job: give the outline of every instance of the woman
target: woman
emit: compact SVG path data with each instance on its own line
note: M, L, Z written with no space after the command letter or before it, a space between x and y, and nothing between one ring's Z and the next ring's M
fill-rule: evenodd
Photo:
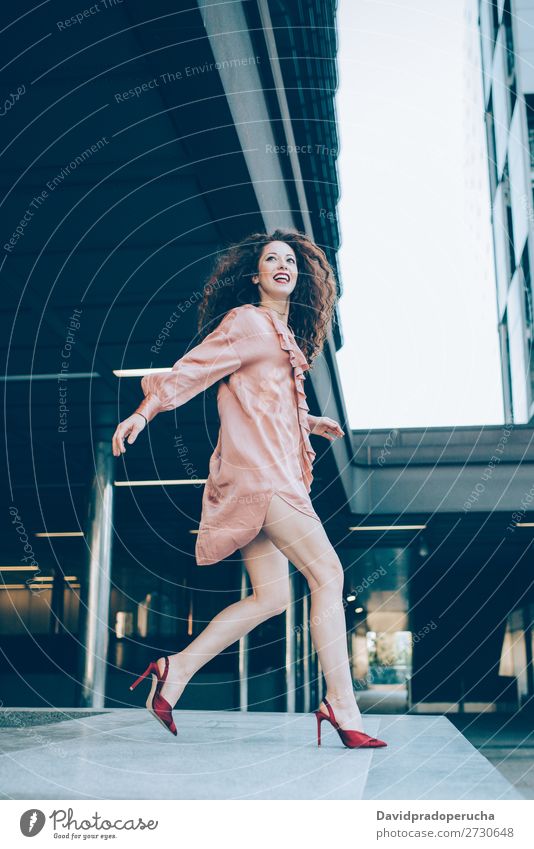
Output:
M217 403L221 424L217 445L211 457L195 551L198 565L213 564L239 550L251 582L253 594L223 609L184 650L151 663L130 689L151 672L153 681L146 708L173 733L177 733L171 712L190 678L204 664L266 619L285 610L289 603L288 559L304 574L311 591L310 630L326 681L327 695L316 712L319 745L322 720L330 721L349 748L385 746L384 742L363 732L361 715L355 699L347 651L344 608L342 603L343 569L309 497L315 453L309 441L309 433L331 439L345 435L338 423L327 417L310 415L303 384L305 371L320 352L331 321L336 297L334 274L322 249L305 235L293 230L278 230L271 234L257 233L230 247L219 259L206 286L199 312L200 335L206 337L167 372L144 375L141 384L145 397L134 413L118 425L113 438L113 454L119 457L125 450L125 437L130 445L158 412L174 409L217 382Z

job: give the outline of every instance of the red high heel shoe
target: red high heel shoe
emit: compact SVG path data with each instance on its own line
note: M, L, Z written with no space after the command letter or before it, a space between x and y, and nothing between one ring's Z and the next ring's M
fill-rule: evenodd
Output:
M387 743L374 737L372 737L363 732L341 729L335 717L333 710L326 698L323 698L323 702L327 708L329 713L328 717L321 709L314 712L317 719L318 747L321 745L321 724L323 720L330 722L337 731L344 745L350 748L370 748L387 746Z
M163 674L160 678L158 666L156 662L151 662L146 669L128 689L134 690L140 682L151 672L152 674L152 686L146 702L146 706L150 713L175 736L177 735L177 729L172 717L172 707L166 699L161 696L160 691L167 677L169 666L168 657L165 657L165 669Z

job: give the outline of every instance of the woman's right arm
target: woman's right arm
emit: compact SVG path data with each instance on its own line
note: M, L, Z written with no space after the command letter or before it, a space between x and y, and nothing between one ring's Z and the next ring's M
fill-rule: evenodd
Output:
M114 456L120 456L125 450L124 440L126 437L129 444L133 444L139 434L146 426L147 422L145 416L135 411L131 416L119 423L112 438L112 447Z
M145 398L134 411L143 414L149 423L159 412L172 410L184 404L219 380L237 370L242 364L243 358L248 358L247 341L242 313L234 308L227 313L218 326L173 365L170 371L153 373L144 376L140 382Z
M148 374L142 378L141 385L145 398L130 417L119 425L113 438L114 448L118 451L117 455L125 450L123 442L127 425L133 432L133 438L127 440L131 444L140 432L159 412L172 410L184 404L219 380L235 371L258 354L257 326L249 310L234 308L228 312L217 327L172 366L171 371Z

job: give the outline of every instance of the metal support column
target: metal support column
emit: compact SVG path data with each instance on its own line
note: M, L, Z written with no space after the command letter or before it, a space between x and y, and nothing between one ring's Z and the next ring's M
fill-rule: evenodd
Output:
M317 688L318 696L317 701L320 702L325 694L324 683L325 683L322 669L320 661L317 654Z
M249 637L248 632L239 639L238 661L239 673L239 706L241 711L248 711L248 657ZM249 593L247 581L248 576L244 564L242 566L240 599L246 598Z
M106 682L111 574L113 513L113 459L111 439L94 442L95 470L90 495L88 525L86 537L88 553L88 567L81 595L83 616L81 632L85 653L83 658L82 687L80 702L82 707L104 707Z
M525 605L523 608L523 623L525 644L526 664L527 692L525 699L528 703L534 694L534 679L533 656L532 648L533 642L532 637L533 633L531 611L531 605Z
M290 595L290 601L285 616L285 632L286 640L285 663L286 695L286 709L288 713L294 713L296 709L296 677L295 673L296 655L295 624L295 611L294 607L295 591L294 585L295 581L295 574L293 565L290 563L289 581Z
M309 592L305 590L302 597L302 673L303 699L303 711L307 713L311 710L311 678L310 674L311 650L310 619L309 606Z

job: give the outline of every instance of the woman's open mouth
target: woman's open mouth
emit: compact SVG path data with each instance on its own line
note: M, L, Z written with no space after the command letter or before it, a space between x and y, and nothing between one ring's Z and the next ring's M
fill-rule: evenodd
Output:
M288 283L290 282L290 278L289 274L281 272L282 273L275 274L273 278L276 282L283 283Z

